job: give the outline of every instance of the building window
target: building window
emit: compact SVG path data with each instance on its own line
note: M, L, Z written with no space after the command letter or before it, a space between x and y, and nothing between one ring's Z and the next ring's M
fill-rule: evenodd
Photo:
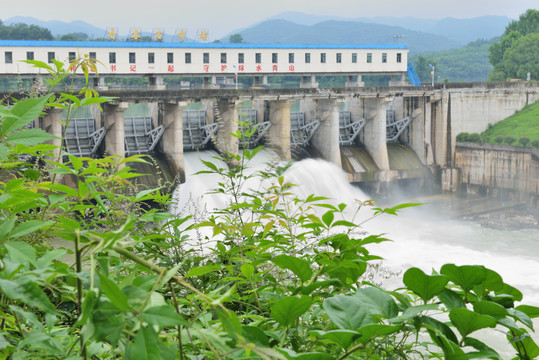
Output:
M305 63L310 63L311 61L311 54L309 53L305 53Z
M168 54L167 52L167 63L169 64L173 64L174 62L174 58L173 53L169 52Z
M48 52L48 63L52 63L55 58L55 53L53 52Z
M130 52L129 55L129 63L132 64L136 63L136 57L134 52Z
M256 53L255 56L255 63L260 64L261 62L261 53Z
M155 62L155 53L151 52L149 53L148 54L148 63L150 64L154 64ZM135 61L131 62L131 60L130 59L130 63L135 63L133 62Z
M272 63L274 63L274 64L278 62L278 54L276 53L272 53Z
M90 51L89 56L90 59L95 61L96 60L97 60L96 52L91 52Z
M76 57L76 53L74 52L69 52L68 55L69 61L74 61Z
M239 64L243 64L244 62L244 53L239 53L238 56L238 62Z
M401 53L397 53L396 61L397 63L401 63L402 62L402 58Z
M294 63L294 53L289 53L289 63Z
M357 53L352 53L352 63L357 63Z
M367 53L367 63L372 63L372 53Z
M12 52L5 52L5 63L12 63L13 61L13 59Z
M221 53L221 62L222 64L226 64L227 62L227 54L225 53Z
M320 59L321 63L326 63L326 53L321 53L321 57Z
M337 53L336 56L336 62L338 63L342 63L342 53Z
M203 62L204 64L208 64L209 62L209 53L203 53Z
M115 64L116 62L116 53L114 52L109 52L109 63L111 64Z
M382 63L387 63L387 53L382 53Z
M26 59L29 60L34 60L34 52L32 51L30 51L26 53Z
M191 62L191 53L185 53L185 62L186 64L190 64Z

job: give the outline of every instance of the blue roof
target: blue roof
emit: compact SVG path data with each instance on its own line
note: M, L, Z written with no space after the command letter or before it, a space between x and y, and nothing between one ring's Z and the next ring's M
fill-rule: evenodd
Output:
M211 43L177 42L147 42L125 41L49 41L27 40L0 40L0 47L60 47L83 48L181 48L222 49L408 49L407 45L403 44L292 44L270 43Z

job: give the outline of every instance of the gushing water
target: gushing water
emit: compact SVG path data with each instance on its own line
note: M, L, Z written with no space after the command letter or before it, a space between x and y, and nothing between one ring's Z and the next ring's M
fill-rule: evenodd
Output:
M371 244L371 252L384 258L383 266L394 272L404 271L413 266L418 267L427 273L439 269L444 263L483 265L499 273L505 282L520 289L524 295L523 303L539 306L539 230L516 231L496 230L482 227L472 222L453 220L438 216L427 206L406 210L396 217L387 215L370 220L364 226L366 231L373 234L383 234L394 241L380 244ZM354 209L356 200L362 202L370 198L365 193L348 183L342 170L330 163L321 160L307 159L295 163L284 173L285 181L296 184L293 190L297 197L304 198L311 194L332 198L334 204L345 203ZM192 175L196 172L205 169L201 164L200 159L216 162L212 157L217 155L211 152L203 152L190 154L186 153L186 167L187 181L178 188L174 195L177 200L177 212L187 211L191 213L196 208L210 212L229 203L227 196L222 194L204 195L208 190L216 188L218 182L223 180L217 175ZM256 156L251 165L253 171L262 169L268 161L276 159L274 154L266 150ZM354 222L362 222L370 218L373 213L364 208ZM401 286L401 278L395 278L384 284L388 289ZM270 185L254 179L247 187L258 188ZM499 339L492 340L492 335L486 336L499 345L507 341L498 335ZM226 167L225 163L217 162L217 166ZM533 338L537 341L539 337L534 333ZM512 353L511 349L506 349L508 354Z

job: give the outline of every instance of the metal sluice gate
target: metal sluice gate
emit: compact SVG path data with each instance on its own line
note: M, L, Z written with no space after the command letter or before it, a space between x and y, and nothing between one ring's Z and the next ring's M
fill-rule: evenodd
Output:
M339 144L342 146L348 146L352 145L354 141L364 127L366 123L366 119L364 118L354 122L351 121L351 111L340 111L339 114Z
M396 142L399 137L407 126L411 123L412 117L410 116L397 120L395 118L395 110L387 110L386 115L386 142L391 143Z
M95 157L99 146L105 137L105 128L96 129L95 119L89 118L73 118L69 123L65 129L64 145L68 154L78 157Z
M305 124L305 117L303 112L290 112L290 146L306 146L311 138L319 127L320 125L320 121L316 120Z
M124 130L125 136L125 151L127 156L138 154L146 154L152 152L160 139L165 129L163 125L153 128L152 117L126 117Z
M212 135L216 133L219 127L217 123L206 124L206 112L203 110L185 110L182 112L183 124L183 148L191 150L199 149L205 147L211 139Z
M266 134L271 126L271 124L269 121L257 122L257 111L254 109L238 109L238 117L240 124L240 129L242 133L243 137L240 142L241 147L253 148L257 146ZM246 125L241 126L242 123ZM247 133L249 136L245 137Z

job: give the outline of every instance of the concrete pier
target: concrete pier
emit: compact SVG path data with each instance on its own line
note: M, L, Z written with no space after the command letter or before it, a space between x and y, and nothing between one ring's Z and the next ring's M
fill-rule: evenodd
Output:
M106 128L105 145L105 153L108 155L119 155L125 158L125 124L124 111L128 108L129 104L126 102L119 102L117 103L105 103L103 107L104 113L104 122L103 126Z
M269 101L269 120L271 124L269 131L270 146L276 150L280 157L284 160L291 160L290 133L290 109L294 102L289 100Z

